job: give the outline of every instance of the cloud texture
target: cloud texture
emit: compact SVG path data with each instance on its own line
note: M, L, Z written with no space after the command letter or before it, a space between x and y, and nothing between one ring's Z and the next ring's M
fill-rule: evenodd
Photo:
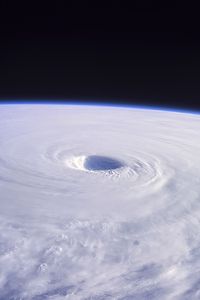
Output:
M200 154L200 115L150 110L107 107L39 105L27 105L0 105L0 300L38 300L45 299L58 300L143 299L200 299L200 294Z

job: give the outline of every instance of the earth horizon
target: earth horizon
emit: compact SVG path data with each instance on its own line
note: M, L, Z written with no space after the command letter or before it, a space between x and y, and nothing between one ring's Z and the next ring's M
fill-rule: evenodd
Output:
M29 103L4 103L0 106L0 201L1 205L0 218L0 300L40 300L44 299L57 300L86 300L115 299L119 300L140 299L175 299L180 300L199 299L200 295L199 278L200 250L200 208L199 197L200 169L199 165L200 141L200 113L162 108L137 107L126 105L83 104Z

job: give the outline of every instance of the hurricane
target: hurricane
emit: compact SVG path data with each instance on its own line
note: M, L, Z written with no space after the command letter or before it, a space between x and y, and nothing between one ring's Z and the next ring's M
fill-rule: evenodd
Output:
M128 300L175 299L179 300L200 299L200 114L157 109L97 105L49 104L15 104L0 105L0 300L66 300L101 300L105 299Z

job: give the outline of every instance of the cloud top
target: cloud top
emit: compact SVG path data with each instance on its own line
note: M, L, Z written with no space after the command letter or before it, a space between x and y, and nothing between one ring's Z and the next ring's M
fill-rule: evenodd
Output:
M199 203L199 190L200 116L181 113L125 108L77 106L4 105L0 107L0 188L1 192L0 233L0 300L7 299L25 300L54 299L198 299L199 295L198 279L199 281L200 241L198 237L200 208Z

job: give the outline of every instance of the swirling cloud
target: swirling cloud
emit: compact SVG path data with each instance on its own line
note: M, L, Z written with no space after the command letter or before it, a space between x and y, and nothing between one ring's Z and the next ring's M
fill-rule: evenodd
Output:
M199 236L200 206L200 164L199 160L200 146L200 115L153 110L93 106L37 105L17 105L0 105L0 239L0 299L54 299L199 299L200 292L199 283L200 240Z

